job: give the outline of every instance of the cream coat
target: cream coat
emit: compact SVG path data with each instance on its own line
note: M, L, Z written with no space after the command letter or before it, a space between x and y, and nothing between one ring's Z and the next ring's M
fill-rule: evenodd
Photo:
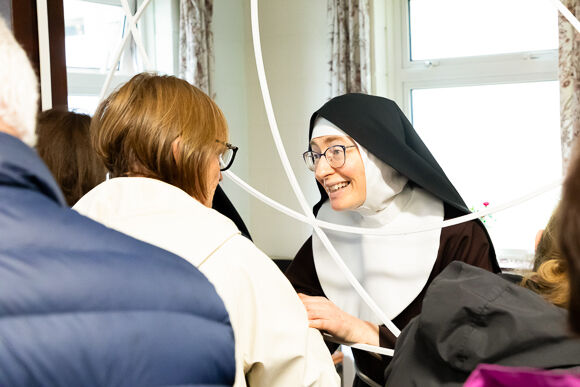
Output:
M319 331L308 327L307 316L304 308L292 287L273 262L250 241L241 235L235 225L226 217L211 209L206 207L178 188L157 180L137 177L112 179L99 185L80 200L73 209L110 227L179 255L200 269L214 285L229 313L236 339L236 386L336 386L341 383Z

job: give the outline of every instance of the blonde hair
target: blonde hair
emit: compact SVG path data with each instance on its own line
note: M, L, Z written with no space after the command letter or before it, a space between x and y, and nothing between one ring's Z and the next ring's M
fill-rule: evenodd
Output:
M158 179L180 188L203 203L207 202L211 194L208 190L208 172L210 163L224 146L215 140L226 141L228 134L227 123L223 114L217 105L203 92L185 81L172 76L159 76L154 74L143 73L135 76L118 90L114 92L100 104L93 118L90 131L93 144L97 153L113 176L144 176Z
M557 306L567 308L569 303L569 293L568 270L568 266L566 261L561 259L549 259L541 264L537 271L524 277L522 281L523 286L539 294L547 301Z
M557 209L551 217L543 232L535 252L534 267L534 272L524 276L521 285L539 294L549 302L558 306L567 308L569 303L569 298L568 265L562 254L558 244L559 226L559 210Z
M21 140L31 146L35 144L35 133L36 117L38 106L38 82L34 71L25 52L17 42L2 18L0 18L0 120L17 132Z

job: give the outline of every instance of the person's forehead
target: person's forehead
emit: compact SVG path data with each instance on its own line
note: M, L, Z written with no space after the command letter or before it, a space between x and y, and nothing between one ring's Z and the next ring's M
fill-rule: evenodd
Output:
M328 135L314 138L310 141L310 147L325 148L334 145L353 145L354 143L351 138L347 136Z

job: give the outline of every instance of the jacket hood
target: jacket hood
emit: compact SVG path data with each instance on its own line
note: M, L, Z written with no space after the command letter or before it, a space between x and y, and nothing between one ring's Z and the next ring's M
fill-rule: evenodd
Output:
M453 262L433 281L426 294L423 304L422 313L407 326L397 341L394 358L386 372L389 383L396 386L415 385L453 385L462 383L480 362L511 366L521 366L547 369L566 368L580 365L580 339L571 337L567 325L567 311L546 302L543 298L529 290L514 284L490 272L459 262Z

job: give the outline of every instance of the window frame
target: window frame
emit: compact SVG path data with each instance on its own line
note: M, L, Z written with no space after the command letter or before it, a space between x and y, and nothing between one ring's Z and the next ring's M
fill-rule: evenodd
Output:
M179 34L171 28L177 29L179 24L179 0L152 0L148 7L154 8L153 12L145 12L139 21L142 27L141 34L145 48L150 58L151 64L158 72L169 74L176 74L178 70ZM67 67L66 71L68 83L68 95L85 96L99 96L108 74L109 70L72 68ZM130 61L131 47L129 43L125 48L121 60L121 68L116 71L109 87L108 92L112 91L119 85L128 81L136 72L131 65L127 66ZM87 2L117 6L121 6L120 0L82 0ZM141 4L143 0L129 0L130 7ZM172 42L168 46L166 38L170 34ZM126 27L126 33L131 34L130 30ZM171 21L163 21L164 16Z
M371 40L377 41L384 40L386 47L383 53L378 52L380 48L372 45L374 49L373 62L370 67L374 69L373 92L389 96L398 102L404 112L412 119L412 108L411 93L413 89L454 87L558 80L558 50L548 50L479 56L411 61L410 42L409 0L393 0L387 1L375 0L371 12L371 16L374 26ZM386 34L385 38L376 36L381 33ZM386 80L376 79L385 75Z
M548 81L558 81L558 50L549 50L453 58L434 59L430 61L421 60L411 61L409 0L372 0L371 8L371 90L374 94L387 96L397 102L403 112L413 121L412 106L412 90L438 88L502 84ZM526 249L496 248L498 258L504 266L517 268L524 263L533 261L533 251Z

